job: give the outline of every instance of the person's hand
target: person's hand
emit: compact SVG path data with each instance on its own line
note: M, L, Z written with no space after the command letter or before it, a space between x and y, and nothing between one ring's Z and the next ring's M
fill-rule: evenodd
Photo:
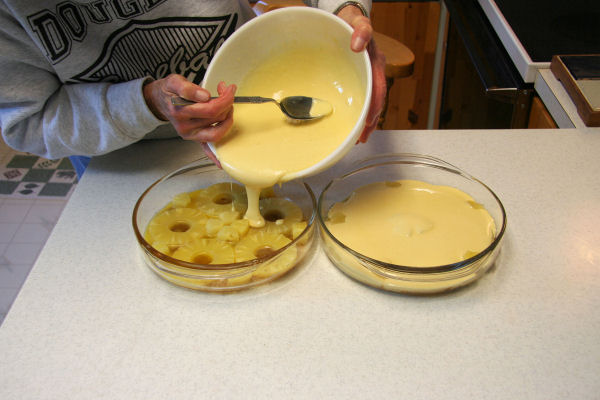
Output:
M208 91L190 82L180 75L172 74L165 78L153 81L145 85L143 92L147 105L157 118L171 123L179 135L184 139L202 143L204 150L209 158L219 165L214 155L210 150L205 142L216 142L225 135L233 123L233 100L236 89L235 85L227 86L224 82L220 82L217 88L219 97L210 100L211 95ZM196 104L181 106L174 106L171 102L172 96L179 96L196 102Z
M354 30L352 36L350 45L352 50L356 52L362 51L366 48L370 58L372 70L372 81L373 85L372 90L371 102L364 129L359 139L359 142L366 142L370 134L376 129L379 118L384 106L386 93L385 62L385 56L377 47L372 35L373 31L370 19L363 15L362 11L357 7L352 5L348 5L340 10L337 15L348 23Z

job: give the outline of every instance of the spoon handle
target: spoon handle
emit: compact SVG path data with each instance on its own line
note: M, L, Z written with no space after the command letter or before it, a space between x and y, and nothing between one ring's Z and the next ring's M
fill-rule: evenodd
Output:
M235 96L234 99L234 103L256 103L254 104L261 103L272 102L276 102L274 99L257 96Z
M234 103L254 103L254 104L270 102L276 102L274 99L257 96L234 96ZM189 100L178 96L171 96L171 103L175 106L184 106L194 104L197 102ZM215 99L217 97L211 97L211 99Z

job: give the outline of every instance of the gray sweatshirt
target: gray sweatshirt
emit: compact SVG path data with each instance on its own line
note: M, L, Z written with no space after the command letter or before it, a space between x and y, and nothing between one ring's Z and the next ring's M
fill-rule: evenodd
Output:
M145 138L173 137L177 134L170 124L156 118L147 107L142 94L142 84L147 78L159 79L176 72L199 85L213 55L226 38L255 15L246 0L104 0L68 1L0 0L0 125L5 142L13 148L51 159L74 155L100 155L121 148ZM311 0L304 3L332 12L345 1L341 0ZM360 0L365 9L370 10L371 0Z

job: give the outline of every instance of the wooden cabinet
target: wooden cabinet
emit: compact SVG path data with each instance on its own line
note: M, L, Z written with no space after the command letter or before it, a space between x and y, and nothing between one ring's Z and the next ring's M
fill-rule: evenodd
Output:
M426 129L432 88L434 63L441 7L439 2L435 1L428 2L373 2L371 17L374 29L401 42L410 48L415 56L414 71L410 77L396 79L390 91L388 109L383 129Z
M551 115L544 105L540 98L536 95L533 99L529 116L528 129L555 129L558 127Z

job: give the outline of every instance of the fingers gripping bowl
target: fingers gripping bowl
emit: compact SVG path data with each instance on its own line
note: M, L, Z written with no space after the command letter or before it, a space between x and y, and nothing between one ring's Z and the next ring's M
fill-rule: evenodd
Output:
M133 230L146 265L162 278L177 285L192 289L214 292L234 291L251 287L277 279L298 265L311 248L314 240L314 224L316 213L316 199L310 187L301 182L289 182L264 192L261 198L261 210L267 221L267 226L260 232L238 223L246 205L244 189L224 172L206 159L202 159L173 171L152 184L140 197L135 205L132 218Z
M351 277L370 286L390 291L417 294L438 293L458 288L474 281L483 275L493 264L499 252L506 227L506 213L500 200L493 191L480 181L447 162L433 157L411 154L394 154L377 156L358 162L340 177L331 181L320 194L317 210L323 249L334 265ZM343 215L351 208L340 208L354 203L365 188L376 190L370 200L369 206L376 215L389 206L382 199L381 193L388 189L392 192L402 193L403 198L394 198L395 202L403 201L400 213L394 208L392 214L386 215L384 222L375 227L382 236L373 239L379 241L392 237L383 251L366 254L369 250L361 243L372 239L364 228L358 236L358 241L352 241L339 226L351 223L348 215ZM474 231L485 240L470 250L463 249L460 241L467 231ZM440 198L458 199L440 215L437 211ZM406 200L409 193L430 197L435 201L424 206L423 197ZM465 218L472 213L479 223L484 223L480 230ZM450 262L440 262L436 254L442 254L441 259ZM399 260L410 260L400 264ZM388 258L387 250L393 255ZM444 224L449 230L444 231Z

